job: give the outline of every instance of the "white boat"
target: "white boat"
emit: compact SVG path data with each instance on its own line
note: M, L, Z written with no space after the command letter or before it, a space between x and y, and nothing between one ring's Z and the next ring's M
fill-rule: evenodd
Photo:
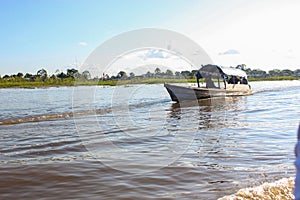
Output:
M188 86L183 86L172 84L165 83L164 85L166 88L172 100L178 102L187 101L191 101L201 99L218 97L233 96L240 96L249 95L253 93L247 79L247 74L242 70L231 67L226 67L215 65L208 64L204 66L198 71L197 76L198 87ZM201 84L199 80L203 78L205 83Z

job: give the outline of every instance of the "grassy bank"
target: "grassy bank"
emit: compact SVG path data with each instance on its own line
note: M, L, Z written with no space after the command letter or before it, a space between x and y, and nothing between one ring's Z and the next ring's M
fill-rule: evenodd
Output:
M184 83L188 82L190 83L194 83L197 81L194 79L176 79L152 78L142 79L132 78L134 79L126 80L101 80L97 81L91 80L79 80L75 81L74 79L62 79L41 81L13 80L5 80L1 79L0 82L0 88L14 88L12 87L19 88L26 88L47 87L71 86L78 85L101 85L114 86L118 85L137 84L157 84L166 82L171 83ZM258 78L250 77L249 80L250 82L255 81L266 81L289 80L300 80L300 77L282 76L278 76L280 77L272 77Z
M288 76L275 76L273 77L258 77L260 78L254 77L250 77L247 79L251 82L252 81L273 81L288 80L300 80L300 77Z
M170 83L178 83L195 82L195 80L193 79L166 79L151 78L147 79L141 79L119 80L101 80L97 81L91 80L70 80L72 79L64 80L48 81L42 82L44 81L32 81L20 80L16 81L8 80L1 80L0 83L0 88L26 88L45 87L49 87L70 86L76 86L80 85L84 86L84 85L88 86L91 85L114 86L118 85L137 84L155 84L167 82Z
M26 81L1 81L0 84L0 88L13 88L11 87L20 88L27 88L44 87L69 86L73 86L74 84L75 83L70 81L66 82L57 82L53 83L49 82L35 81L36 82Z

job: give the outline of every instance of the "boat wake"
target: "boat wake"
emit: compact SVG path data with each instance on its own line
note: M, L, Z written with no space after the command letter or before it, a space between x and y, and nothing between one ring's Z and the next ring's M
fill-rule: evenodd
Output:
M294 178L290 177L291 178L284 178L274 182L268 183L270 182L264 183L259 186L251 188L247 188L239 190L237 193L232 195L223 197L218 200L234 200L255 199L290 199L290 200L294 199L293 191L294 185Z
M252 94L260 93L275 92L285 90L293 90L297 89L296 90L300 88L300 86L288 86L284 87L278 87L266 89L259 90L255 90L251 91L254 93Z
M3 125L8 125L24 123L33 122L38 122L42 121L58 119L63 118L68 118L73 117L73 113L70 112L70 113L55 114L49 115L31 116L31 117L15 119L9 119L2 121L0 121L0 126Z
M83 110L70 112L54 114L38 115L28 117L18 118L14 118L6 119L2 121L0 121L0 126L3 125L8 125L24 123L37 122L52 120L63 119L67 119L77 116L75 117L81 116L99 114L106 114L112 112L116 110L120 111L125 110L123 111L133 108L149 107L155 105L170 102L168 99L161 99L163 100L150 101L146 101L141 103L131 104L123 106L115 106L111 107L92 110Z

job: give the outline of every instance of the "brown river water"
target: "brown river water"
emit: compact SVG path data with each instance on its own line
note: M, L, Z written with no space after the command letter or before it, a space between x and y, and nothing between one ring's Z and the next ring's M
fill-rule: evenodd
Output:
M1 100L0 113L0 199L208 199L217 199L234 193L240 189L295 176L294 159L294 146L296 142L296 132L300 117L300 81L276 81L272 82L255 82L250 84L255 92L252 96L202 100L199 104L189 103L179 104L171 101L163 85L143 85L108 87L71 87L24 89L0 89Z

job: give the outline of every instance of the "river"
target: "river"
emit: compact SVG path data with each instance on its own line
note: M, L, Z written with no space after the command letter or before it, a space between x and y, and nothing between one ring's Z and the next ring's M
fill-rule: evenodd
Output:
M179 104L171 101L162 84L107 87L99 86L95 87L89 86L25 89L18 88L0 89L1 100L0 113L0 199L148 199L152 198L163 199L216 199L234 193L240 189L295 176L294 159L294 146L296 142L296 132L300 117L300 81L251 82L255 94L241 97L203 100L197 105L190 103Z

